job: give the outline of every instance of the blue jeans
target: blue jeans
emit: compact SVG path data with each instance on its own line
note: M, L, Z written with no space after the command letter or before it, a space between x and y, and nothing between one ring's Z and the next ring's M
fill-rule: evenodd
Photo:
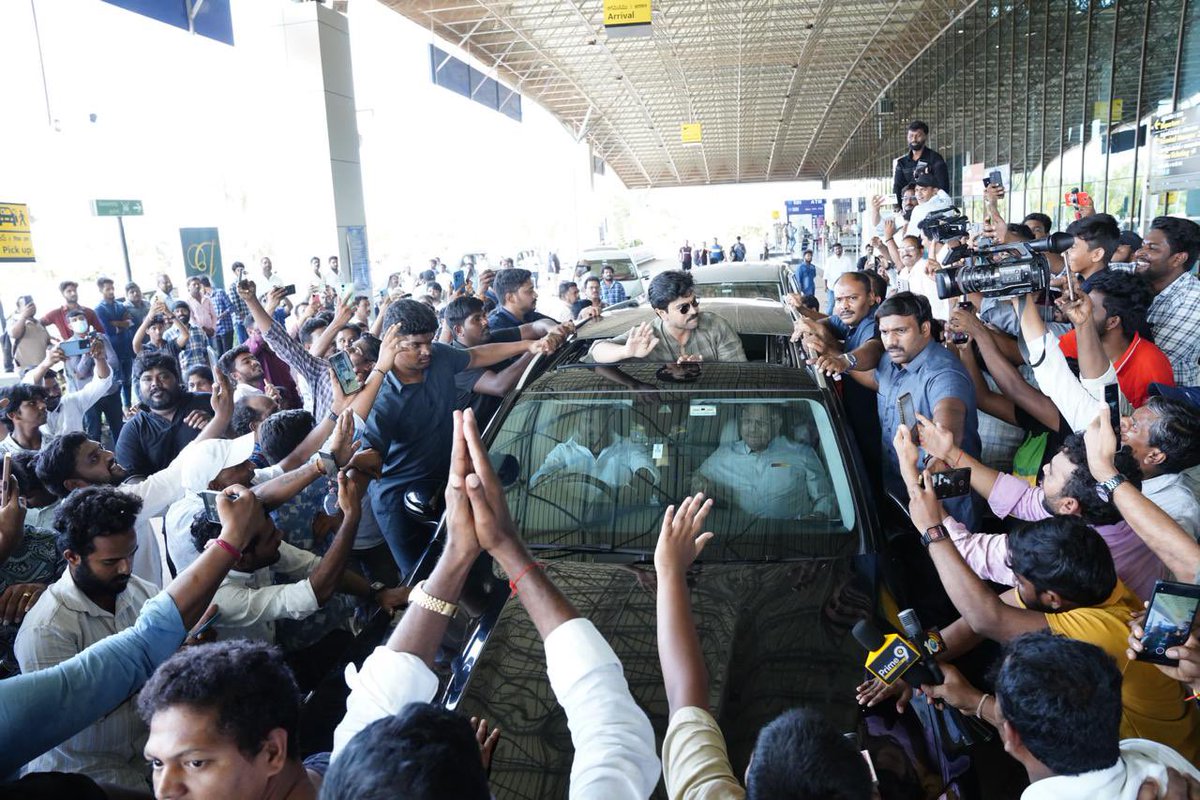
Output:
M825 311L826 314L832 315L835 301L835 297L832 288L827 288L827 305Z
M84 413L84 428L89 439L100 442L102 429L101 422L101 413L106 418L112 437L114 447L124 422L122 400L119 390L101 398L90 408Z
M381 531L404 580L408 578L426 550L432 537L432 531L426 526L409 517L403 507L390 509L385 509L375 506L374 512ZM407 488L399 491L399 496L403 496Z

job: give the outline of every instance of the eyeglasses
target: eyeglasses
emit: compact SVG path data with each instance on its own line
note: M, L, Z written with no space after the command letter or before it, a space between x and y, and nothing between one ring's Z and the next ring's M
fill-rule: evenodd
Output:
M694 309L698 311L699 307L699 303L698 300L694 300L689 303L681 303L677 308L678 313L687 313L689 309Z

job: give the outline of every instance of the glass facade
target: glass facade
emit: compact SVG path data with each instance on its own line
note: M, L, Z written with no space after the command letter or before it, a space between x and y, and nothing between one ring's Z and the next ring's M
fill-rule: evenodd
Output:
M1200 0L1029 0L1025 2L979 3L952 23L887 91L896 111L862 123L833 172L841 176L878 180L879 193L890 193L894 159L905 151L906 127L912 119L923 119L930 127L930 145L947 159L955 202L976 220L981 212L979 171L1008 168L1009 219L1040 210L1062 228L1074 217L1062 196L1075 188L1090 193L1098 210L1114 214L1125 228L1139 229L1152 217L1162 213L1185 214L1200 221L1200 179L1192 191L1150 192L1150 125L1154 116L1200 105ZM976 166L964 192L964 168Z

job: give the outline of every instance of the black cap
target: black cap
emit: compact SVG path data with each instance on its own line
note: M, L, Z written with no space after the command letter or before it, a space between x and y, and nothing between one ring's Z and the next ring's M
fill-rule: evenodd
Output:
M940 188L935 178L927 172L925 172L915 178L913 182L917 187Z

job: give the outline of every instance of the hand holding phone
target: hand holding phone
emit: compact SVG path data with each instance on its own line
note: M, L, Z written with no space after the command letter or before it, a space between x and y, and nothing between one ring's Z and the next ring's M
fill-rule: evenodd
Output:
M920 424L916 414L915 406L911 393L905 393L898 398L897 403L900 424L906 425L909 429L912 441L915 445L920 446Z
M329 360L342 391L347 396L358 392L363 388L356 374L349 354L344 351L340 351L333 354Z
M1166 656L1166 650L1185 644L1192 631L1200 605L1200 585L1158 580L1156 584L1143 625L1143 633L1140 641L1141 650L1136 653L1137 660L1168 666L1177 666L1179 661Z
M11 453L5 452L3 459L2 477L0 477L0 506L4 506L8 504L9 493L11 478Z
M970 493L970 485L971 471L969 467L931 473L932 485L935 495L940 500L965 496Z

